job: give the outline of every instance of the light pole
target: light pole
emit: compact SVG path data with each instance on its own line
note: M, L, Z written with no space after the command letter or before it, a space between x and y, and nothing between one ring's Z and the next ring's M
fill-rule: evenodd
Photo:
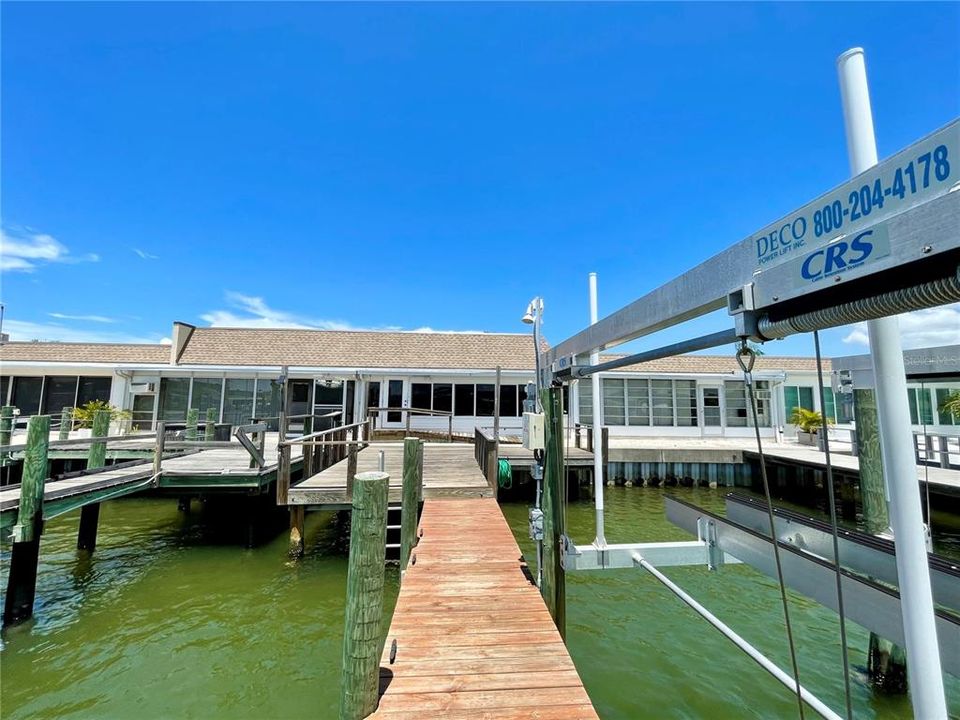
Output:
M530 536L536 543L537 565L537 587L542 587L543 569L543 513L541 508L544 450L533 449L534 462L530 466L531 475L536 482L535 504L528 514ZM524 412L542 412L539 394L542 383L542 377L540 363L540 353L541 349L540 334L543 309L543 300L538 296L531 300L521 321L527 324L532 324L535 348L535 382L528 385L527 399L524 404ZM533 398L528 390L533 387Z

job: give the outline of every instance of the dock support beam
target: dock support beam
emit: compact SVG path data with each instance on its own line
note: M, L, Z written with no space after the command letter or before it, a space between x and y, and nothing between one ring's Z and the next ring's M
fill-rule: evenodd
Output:
M100 502L87 505L82 507L77 542L77 549L91 553L95 550L97 539L100 510ZM105 467L106 443L93 441L88 452L87 469L90 470ZM92 439L107 437L111 415L109 411L103 410L95 413L93 422Z
M357 475L353 484L352 513L342 660L341 692L339 714L340 720L362 720L377 708L379 689L385 553L389 475L381 472L368 472Z
M565 640L565 575L562 565L564 526L564 511L563 506L566 480L564 471L563 446L562 393L560 388L552 387L541 391L541 403L544 409L545 441L545 452L542 507L544 515L543 564L543 578L541 592L552 617L561 635Z
M299 558L303 556L304 552L304 536L305 514L305 507L301 505L290 506L290 528L289 549L288 553L290 558Z
M217 417L217 409L212 407L207 409L205 419L205 427L204 438L206 442L213 442L215 439L215 425Z
M417 522L418 516L419 500L422 484L422 469L423 453L422 444L418 438L407 437L404 441L402 487L400 568L401 574L407 568L412 550L416 545Z
M875 394L872 389L855 389L854 394L854 413L857 432L857 450L859 463L860 491L866 532L876 535L890 533L889 516L884 489L882 455ZM906 656L905 649L871 631L869 641L867 667L868 677L875 688L886 694L905 694L908 688Z
M34 416L29 419L24 459L17 524L13 527L13 541L3 619L4 626L24 621L32 616L36 592L40 539L42 533L43 499L47 471L50 416Z

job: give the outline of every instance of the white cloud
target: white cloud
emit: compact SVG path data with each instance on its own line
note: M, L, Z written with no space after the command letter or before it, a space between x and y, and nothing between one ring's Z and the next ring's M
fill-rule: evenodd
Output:
M956 344L960 344L960 302L949 305L912 312L898 316L903 347L909 349ZM858 323L851 326L850 332L843 338L843 343L868 346L869 340L866 323Z
M228 291L225 295L227 302L233 309L214 310L200 315L201 319L215 327L274 328L289 328L344 330L357 329L343 321L311 318L287 311L277 310L268 306L262 297L246 295L238 292Z
M100 329L93 330L73 327L68 327L55 323L39 323L9 319L4 321L3 330L9 334L12 341L29 341L34 340L68 342L142 343L162 343L165 339L169 344L169 338L161 338L159 334L143 336L120 331L107 331Z
M52 312L47 314L53 318L62 320L83 321L112 324L118 321L116 319L99 315L74 315Z
M138 248L131 248L132 252L138 255L141 259L148 260L159 259L159 256L151 254L145 251Z
M15 230L0 230L0 271L10 271L31 272L43 265L50 263L74 263L99 261L99 256L92 253L81 256L71 255L67 247L50 235L19 229Z

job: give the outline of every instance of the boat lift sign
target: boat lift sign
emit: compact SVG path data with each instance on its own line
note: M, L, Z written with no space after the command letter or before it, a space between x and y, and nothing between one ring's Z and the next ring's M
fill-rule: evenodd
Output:
M840 269L851 263L860 265L871 255L866 244L857 240L856 232L944 194L960 179L960 121L955 121L764 229L751 238L755 252L756 270L761 272L787 261L804 256L819 258L812 263L820 263L819 250L842 235L851 242L834 244L830 256L821 258ZM814 281L816 273L811 271L805 279Z

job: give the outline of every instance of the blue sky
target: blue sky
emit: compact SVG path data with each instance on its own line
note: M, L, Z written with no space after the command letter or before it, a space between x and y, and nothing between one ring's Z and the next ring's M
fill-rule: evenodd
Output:
M2 188L4 329L18 339L156 341L168 335L174 318L198 324L525 331L518 319L534 293L545 297L545 335L556 343L587 323L587 272L598 271L603 316L833 187L849 176L835 66L836 55L854 45L866 48L880 157L891 154L960 115L960 4L362 4L8 3L2 4ZM949 307L903 322L908 345L958 342L960 311ZM864 352L862 330L847 328L824 333L826 354ZM648 346L730 326L721 315L644 342ZM772 344L772 354L811 354L810 336Z

